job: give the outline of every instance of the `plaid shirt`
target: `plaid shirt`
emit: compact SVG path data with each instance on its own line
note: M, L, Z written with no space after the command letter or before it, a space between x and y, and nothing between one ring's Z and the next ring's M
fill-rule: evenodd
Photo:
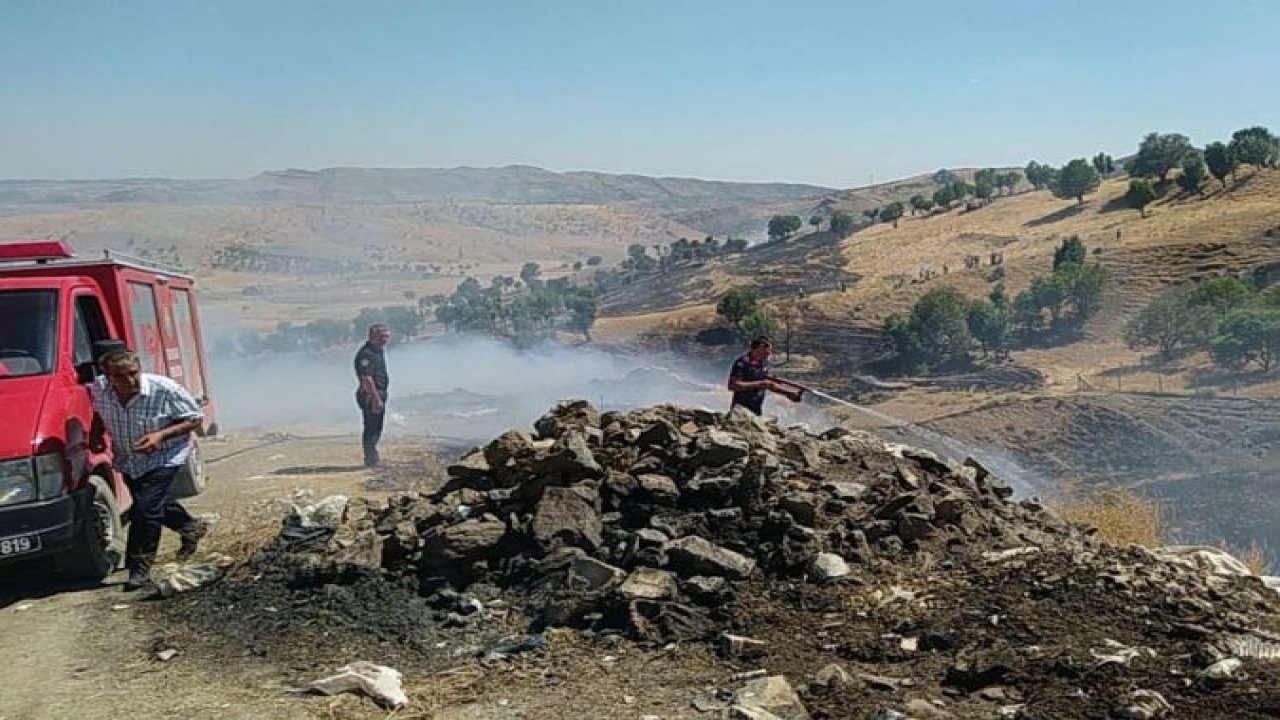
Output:
M159 430L184 420L202 418L203 414L197 403L187 390L167 377L148 373L142 373L140 392L125 404L120 403L119 397L109 385L105 377L100 377L92 387L93 408L101 418L111 438L115 468L127 475L136 478L158 469L184 465L190 453L190 436L178 436L166 440L157 451L149 455L134 452L132 448L143 435Z

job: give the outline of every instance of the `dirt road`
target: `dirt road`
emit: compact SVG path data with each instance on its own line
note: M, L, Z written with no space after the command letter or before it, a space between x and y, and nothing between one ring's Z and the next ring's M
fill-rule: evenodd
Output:
M0 720L18 720L75 717L91 720L128 716L144 718L264 718L275 719L328 717L334 701L324 698L300 698L285 692L299 678L288 676L288 669L239 664L235 667L209 667L171 643L151 620L146 601L137 594L122 594L123 573L117 573L99 588L69 588L13 571L0 578L0 655L6 666L0 700ZM297 488L310 488L320 495L336 492L377 496L387 491L367 488L374 476L351 461L359 455L357 438L300 438L250 435L209 443L205 449L211 483L209 491L187 504L194 513L218 513L221 517L207 543L213 549L231 549L251 542L254 528L270 528L279 521L280 501ZM399 464L422 463L423 453L406 445L388 449ZM167 532L158 562L164 563L177 544ZM157 660L157 651L172 647L180 653L168 663Z

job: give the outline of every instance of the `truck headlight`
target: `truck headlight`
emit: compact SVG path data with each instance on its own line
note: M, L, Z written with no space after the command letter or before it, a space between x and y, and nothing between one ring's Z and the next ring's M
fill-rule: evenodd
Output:
M55 452L34 457L35 475L39 499L44 500L50 499L60 496L63 492L65 478L63 456L59 453Z
M31 458L24 458L6 461L0 461L0 506L15 504L31 501L37 499L37 490L33 470L33 464Z

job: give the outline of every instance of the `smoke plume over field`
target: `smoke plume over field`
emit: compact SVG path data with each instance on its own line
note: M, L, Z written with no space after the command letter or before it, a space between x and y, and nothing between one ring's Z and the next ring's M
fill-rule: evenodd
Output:
M473 336L451 336L387 349L391 384L387 434L408 437L433 436L471 441L485 440L511 427L526 429L555 403L570 398L585 398L604 411L668 403L725 411L730 403L722 375L693 369L669 357L632 356L550 344L523 351L496 340ZM326 352L214 360L212 382L220 420L233 433L237 428L302 433L358 433L361 418L353 400L356 384L352 363L355 347ZM814 404L796 405L775 395L768 400L766 411L787 423L806 423L818 430L834 423Z

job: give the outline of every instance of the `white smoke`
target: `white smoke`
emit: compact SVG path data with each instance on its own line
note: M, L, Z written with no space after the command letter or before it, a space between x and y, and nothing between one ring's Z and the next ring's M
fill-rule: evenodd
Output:
M728 409L730 394L724 389L728 367L721 373L693 368L675 358L617 354L587 347L574 348L550 343L526 351L489 337L451 336L387 348L387 360L391 381L386 432L387 436L452 438L476 443L512 428L530 430L533 421L563 399L586 399L601 410L624 410L666 403L723 411ZM288 432L300 434L359 433L360 415L354 400L356 381L353 366L355 346L341 350L235 359L217 358L212 364L212 389L220 423L225 428ZM806 424L818 431L835 423L818 405L793 403L779 396L770 396L765 411L786 424Z

